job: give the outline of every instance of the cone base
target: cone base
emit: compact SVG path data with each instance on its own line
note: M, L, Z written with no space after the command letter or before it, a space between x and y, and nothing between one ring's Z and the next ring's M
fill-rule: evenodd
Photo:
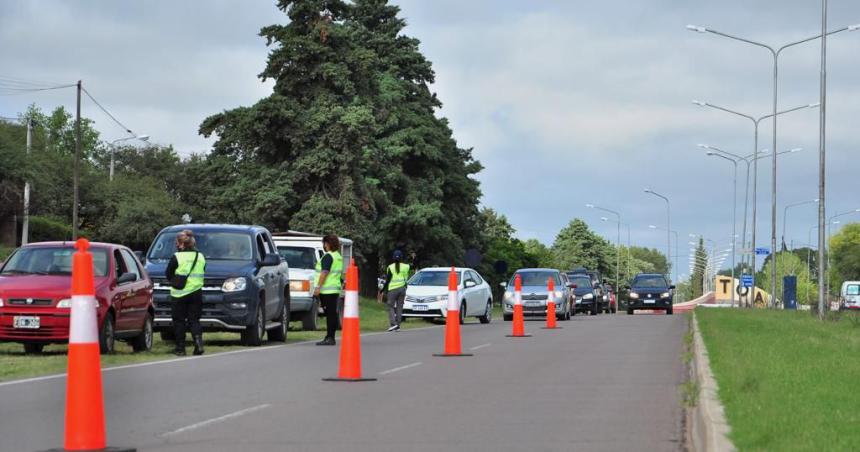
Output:
M532 337L532 335L530 334L524 334L522 335L506 335L506 337L510 337L514 338L521 337Z
M557 326L555 327L541 327L541 329L563 329L563 327Z
M322 381L335 382L362 382L377 381L377 378L323 378Z
M129 448L119 447L121 448L113 447L108 447L101 449L94 449L78 450L75 452L137 452L137 448ZM55 448L47 450L40 452L69 452L69 450L64 448Z
M440 354L434 354L431 356L440 357L465 357L474 356L473 354L463 353L455 354L451 354L444 353Z

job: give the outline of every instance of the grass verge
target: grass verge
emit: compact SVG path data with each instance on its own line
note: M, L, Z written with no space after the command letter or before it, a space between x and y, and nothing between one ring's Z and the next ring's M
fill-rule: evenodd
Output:
M855 389L860 372L860 320L847 316L822 322L806 313L787 311L712 309L697 309L697 316L702 335L709 354L711 367L719 387L719 396L725 407L727 419L731 427L731 439L739 450L860 450L860 392Z
M66 357L67 345L48 345L42 355L25 355L21 344L13 343L0 343L0 382L16 379L61 373L65 372L67 363ZM101 356L102 367L108 367L168 359L172 359L172 342L165 342L156 334L152 352L134 353L128 344L117 341L115 354ZM389 326L386 306L371 298L361 298L360 303L360 311L362 332L372 332L385 331ZM204 333L207 355L246 348L239 343L239 333ZM298 322L292 322L287 341L291 343L312 340L321 340L324 336L325 323L324 318L320 318L319 331L293 331L300 327ZM403 329L426 327L433 325L421 319L406 319L402 325ZM501 321L501 313L497 309L495 319ZM270 346L278 343L264 343Z

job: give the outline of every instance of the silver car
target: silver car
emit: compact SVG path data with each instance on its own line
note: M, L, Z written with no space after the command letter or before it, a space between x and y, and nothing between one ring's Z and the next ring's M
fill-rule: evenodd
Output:
M573 296L567 276L558 270L543 268L518 269L507 283L502 284L506 288L503 300L503 316L505 321L511 321L513 317L514 293L514 282L518 274L521 278L523 311L525 316L545 316L548 297L551 297L555 304L556 316L559 320L569 320L572 314L573 302ZM548 291L548 280L553 279L555 290L551 295Z

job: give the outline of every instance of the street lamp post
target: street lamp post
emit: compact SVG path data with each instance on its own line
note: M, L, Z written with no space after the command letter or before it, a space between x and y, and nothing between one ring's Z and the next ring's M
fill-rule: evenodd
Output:
M823 5L824 14L822 19L824 28L819 34L805 39L789 43L777 48L769 45L704 27L688 25L689 30L701 33L709 33L756 46L767 50L771 53L773 60L773 96L772 100L773 111L772 148L776 152L777 146L778 83L779 57L784 50L791 47L818 39L822 39L822 97L824 101L825 86L824 81L825 77L824 68L826 41L827 36L846 31L854 31L860 28L860 24L841 28L830 32L826 32L826 0L824 0ZM772 195L771 212L772 216L771 233L771 251L775 253L777 243L777 164L776 154L774 152L772 162L772 176L771 187ZM772 265L771 276L772 287L776 288L776 265ZM822 108L821 120L823 132L824 114ZM823 200L823 190L820 189L821 193L819 197ZM772 298L776 299L775 294L771 294ZM823 152L823 138L821 142ZM820 179L823 183L823 175Z
M667 207L667 228L666 226L667 234L667 260L672 258L671 257L671 211L670 202L668 198L650 189L646 188L644 192L658 197L663 199L666 203Z
M734 176L733 181L733 209L732 232L732 263L731 276L732 280L731 301L731 308L735 307L735 291L734 287L735 281L736 251L736 221L737 187L737 160L714 152L707 152L708 156L718 157L733 163L733 172Z
M620 222L621 225L627 229L627 270L626 274L628 278L631 276L631 232L629 223ZM601 221L608 222L612 222L619 223L614 220L610 220L609 218L605 217L601 217Z
M820 199L816 198L816 199L804 201L786 205L784 208L783 224L782 239L783 248L785 248L786 243L785 239L787 220L787 213L790 208L809 204L818 203Z
M110 158L109 179L112 183L114 177L115 157L116 145L117 143L137 139L146 142L151 138L147 135L135 135L125 138L117 139L109 143L110 151Z
M678 269L677 262L679 255L678 245L679 241L678 236L678 232L672 229L671 233L675 235L675 247L674 264L673 266L675 270L675 275L676 281L678 278ZM664 229L654 225L649 225L649 229L660 230ZM672 256L668 256L668 259L672 260Z
M586 207L595 209L610 213L617 217L617 230L616 253L616 279L615 277L616 293L620 284L620 239L621 217L620 213L610 209L605 208L592 204L586 204Z

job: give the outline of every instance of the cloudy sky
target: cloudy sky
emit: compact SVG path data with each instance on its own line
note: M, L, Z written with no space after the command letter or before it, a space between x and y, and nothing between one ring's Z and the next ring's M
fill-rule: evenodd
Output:
M712 35L687 32L686 24L696 24L779 46L820 32L820 1L805 0L605 0L601 1L399 0L409 35L419 38L438 75L435 90L445 104L440 114L449 118L460 145L471 148L486 168L480 175L484 204L506 214L522 238L537 238L550 245L557 231L575 216L587 220L598 232L614 240L616 226L600 221L601 213L584 206L589 202L620 212L636 244L665 249L665 235L647 226L666 227L665 202L642 192L648 186L672 199L672 228L681 234L680 273L686 273L689 233L703 234L727 248L731 238L732 164L705 155L695 144L704 142L745 156L753 151L753 127L748 120L690 104L691 99L704 100L756 116L767 115L772 108L771 59L765 50ZM287 20L271 0L223 1L55 1L5 0L0 5L0 77L65 84L82 78L87 89L135 132L148 134L158 143L173 144L182 155L207 151L211 143L196 134L201 120L212 113L254 102L271 91L255 77L263 68L268 49L256 34L262 26ZM860 33L845 32L829 39L828 144L828 213L859 209L857 119L860 115ZM804 151L780 157L777 201L781 231L783 205L817 198L818 110L806 109L780 118L778 150L802 147ZM786 50L780 61L780 109L819 102L819 45L812 43ZM32 102L47 110L61 104L73 108L73 90L0 96L0 116L14 116ZM786 240L804 244L816 219L814 204L790 209ZM761 160L758 241L770 242L770 160ZM860 23L860 3L849 0L830 0L831 29ZM94 118L105 139L124 138L124 133L85 100L84 115ZM763 122L760 149L771 148L771 122ZM744 167L740 165L739 203L742 207Z

